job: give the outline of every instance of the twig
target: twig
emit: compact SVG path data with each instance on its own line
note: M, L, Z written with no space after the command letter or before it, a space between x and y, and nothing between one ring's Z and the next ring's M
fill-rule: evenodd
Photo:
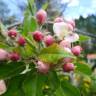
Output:
M96 35L94 34L92 34L88 32L86 32L76 28L75 31L77 33L84 35L91 37L96 38Z
M22 24L22 22L17 22L15 23L8 26L7 25L7 29L10 29L16 26L18 26Z

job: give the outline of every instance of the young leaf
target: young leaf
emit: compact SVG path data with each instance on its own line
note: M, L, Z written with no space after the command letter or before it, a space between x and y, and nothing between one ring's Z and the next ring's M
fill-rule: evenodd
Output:
M13 78L8 80L8 87L7 92L3 95L1 96L25 96L22 90L21 85L22 87L22 82L24 78L24 75L19 75L21 76L17 76Z
M54 44L53 45L43 49L43 51L42 49L39 55L39 59L45 62L52 63L54 64L58 62L58 60L59 60L65 57L73 57L71 58L75 57L71 54L65 51L60 47L58 46L60 45Z
M55 95L56 96L66 96L64 93L63 89L60 87L56 90Z
M91 75L92 72L90 67L86 64L80 64L79 62L77 63L76 64L76 71L82 73L86 75Z
M28 35L28 32L32 32L36 30L37 28L37 23L35 18L31 16L26 16L24 20L23 28L23 32L21 33L25 36Z
M78 89L74 86L69 83L68 81L64 80L61 82L61 86L65 95L66 96L81 96L79 90L80 89Z
M59 89L60 83L60 82L58 78L57 73L55 71L51 71L50 73L49 71L48 78L48 82L52 90L53 88L54 92L58 87Z
M44 85L46 77L44 75L37 73L30 72L27 76L23 83L23 91L24 89L25 96L43 96L42 89L42 88Z
M48 2L44 3L46 4L43 4L42 8L45 10L46 10L48 6Z
M86 41L90 39L90 37L84 35L80 35L80 39L78 40L82 41Z
M51 81L51 85L53 85L55 90L54 90L55 92L54 93L55 93L55 96L77 96L78 93L78 96L80 96L80 93L79 90L75 86L72 85L69 82L63 79L61 82L57 75L55 72L51 73L51 79L50 80L48 80L50 82ZM47 77L50 78L50 75ZM54 79L53 78L54 78ZM52 79L53 79L53 80ZM51 86L52 87L52 86Z
M33 12L32 5L34 4L34 0L28 0L28 8L31 14L34 15Z
M23 62L10 62L12 63L4 64L0 64L0 79L4 79L12 77L17 75L21 73L25 68L25 66Z

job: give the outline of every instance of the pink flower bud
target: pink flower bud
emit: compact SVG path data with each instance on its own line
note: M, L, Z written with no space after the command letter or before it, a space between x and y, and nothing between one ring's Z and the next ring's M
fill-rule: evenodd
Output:
M67 23L67 28L68 26L69 31L73 31L74 30L73 26L69 23Z
M67 63L63 65L63 68L64 72L69 72L74 70L74 68L75 68L73 63Z
M38 24L44 24L47 18L47 14L45 10L41 9L36 13L36 16Z
M14 52L9 54L9 59L13 61L17 61L20 60L20 55L18 53Z
M19 37L18 39L18 43L20 46L24 46L26 42L25 38L23 37Z
M4 94L6 91L7 90L6 87L4 80L0 80L0 95Z
M64 19L61 17L57 17L56 19L55 17L54 23L64 22Z
M49 64L44 64L43 62L39 61L37 63L37 68L39 72L44 74L48 73L49 69Z
M73 27L74 29L75 25L75 21L73 20L67 20L67 23L71 24Z
M73 58L67 57L63 59L63 62L66 63L72 63L73 62Z
M60 45L63 49L65 47L70 48L71 47L71 43L69 41L63 40L60 42Z
M50 35L44 37L44 41L47 47L48 46L49 46L53 44L54 42L54 38Z
M5 60L6 60L8 56L8 52L2 49L0 49L0 61Z
M17 35L17 31L14 29L12 29L8 31L8 36L12 38L15 38Z
M81 46L77 45L79 46L76 46L71 49L72 53L76 56L79 56L82 50Z
M33 31L33 36L34 40L38 42L42 41L44 37L43 33L39 31L35 31L34 33Z

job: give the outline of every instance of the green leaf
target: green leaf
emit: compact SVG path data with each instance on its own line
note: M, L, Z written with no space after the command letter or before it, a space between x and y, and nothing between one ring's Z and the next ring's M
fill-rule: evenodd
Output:
M76 63L76 71L82 73L86 75L91 75L92 72L90 67L86 64L84 64Z
M26 78L23 83L23 89L25 93L25 96L43 96L42 89L42 88L44 85L44 84L46 77L43 75L38 73L34 73L30 72Z
M0 48L7 48L7 50L9 46L6 44L2 42L0 42ZM1 38L0 37L0 39L1 39Z
M37 23L35 18L29 15L25 17L24 21L23 30L22 34L26 36L27 34L28 36L28 32L34 32L37 28Z
M96 75L94 74L91 78L92 82L91 80L91 91L95 93L96 93Z
M56 72L54 71L50 71L48 75L48 81L49 85L51 88L51 89L55 91L60 85L60 81L59 80Z
M2 24L4 23L0 22L0 35L4 34L2 33L4 32L8 29Z
M76 88L75 86L71 85L71 83L63 79L63 80L60 80L58 76L57 79L54 79L54 82L57 82L59 86L58 87L56 87L55 96L77 96L78 93L78 96L82 96L80 95L79 89ZM58 83L57 81L59 81ZM54 83L52 82L52 83ZM57 80L58 79L58 80Z
M56 96L66 96L64 93L63 89L60 87L56 90L55 95Z
M32 48L30 49L34 51L32 52L36 52L36 48L32 41L31 39L30 41L30 39L26 37L26 40L27 44Z
M85 41L91 38L89 37L84 35L80 35L79 41L80 40L81 41Z
M25 68L25 66L23 62L10 62L12 63L4 64L0 64L0 79L4 79L12 77L17 75L21 73Z
M42 8L45 10L46 10L48 6L48 1L47 3L43 4Z
M1 96L24 96L24 92L22 90L21 85L22 87L22 82L24 78L24 74L23 76L21 75L16 77L15 77L9 80L8 81L8 85L7 92L3 95Z
M34 0L28 0L28 8L32 15L34 15L33 12L32 5L34 4Z
M58 46L60 45L54 44L53 45L43 49L43 51L42 49L39 55L39 59L40 59L45 62L52 63L54 64L58 62L58 60L59 60L65 57L69 57L73 58L74 56L71 54L65 51L63 51L65 50L60 47Z
M33 5L34 4L34 0L28 0L30 3L31 4Z
M78 89L74 86L69 83L68 81L64 80L61 82L61 86L65 95L63 96L81 96L79 90L80 89Z

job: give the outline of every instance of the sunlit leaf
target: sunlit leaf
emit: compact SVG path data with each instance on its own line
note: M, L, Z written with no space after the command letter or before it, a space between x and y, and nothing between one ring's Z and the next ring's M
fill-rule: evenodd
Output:
M85 41L90 39L90 37L84 35L80 35L79 38L80 41Z
M54 63L52 64L59 62L57 61L65 57L70 57L74 58L75 57L71 54L65 51L60 47L58 46L60 45L54 44L52 46L45 48L41 51L39 55L39 59L45 62Z
M76 64L76 71L82 73L86 75L91 75L92 73L91 69L86 63L84 64L80 64L79 62L77 63Z

